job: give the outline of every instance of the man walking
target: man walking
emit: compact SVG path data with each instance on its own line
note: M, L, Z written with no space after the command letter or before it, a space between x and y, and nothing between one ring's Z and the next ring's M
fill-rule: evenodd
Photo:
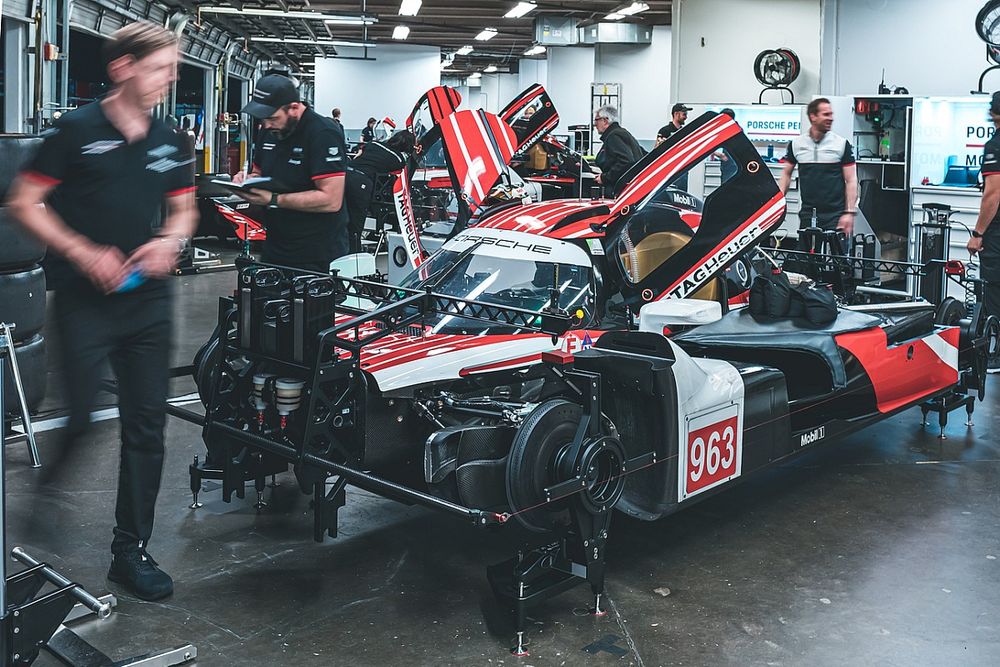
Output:
M163 463L165 413L169 375L172 299L166 278L174 270L178 254L196 225L192 155L186 139L150 115L176 80L179 57L175 34L142 20L118 30L102 47L111 90L103 100L64 114L47 134L38 154L14 183L10 204L14 216L49 249L45 267L48 286L54 292L53 307L70 415L61 439L61 454L77 446L89 427L90 413L108 359L118 380L122 442L110 577L144 600L156 600L172 594L173 582L147 554ZM165 202L167 215L160 225Z
M849 238L853 232L858 198L858 185L856 167L852 146L848 140L832 131L833 113L829 99L817 98L806 107L810 126L809 131L789 142L779 186L782 193L787 194L794 168L799 166L800 228L816 226L826 230L840 230Z

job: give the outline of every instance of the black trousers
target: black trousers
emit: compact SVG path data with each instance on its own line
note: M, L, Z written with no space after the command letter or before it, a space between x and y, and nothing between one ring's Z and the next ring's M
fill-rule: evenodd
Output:
M348 229L350 240L350 253L357 253L362 251L361 239L364 232L364 228L374 189L374 185L371 179L361 171L349 170L346 175L345 192L346 205L349 218Z
M118 381L121 434L121 451L112 553L118 553L146 546L151 536L164 456L164 432L169 375L172 297L168 286L161 284L151 290L104 296L88 290L55 291L54 310L65 389L70 411L68 427L61 434L65 453L76 447L89 429L91 411L101 383L105 360L109 361Z
M984 305L987 314L1000 318L1000 228L993 229L999 223L993 222L984 235L983 246L978 258L980 263L980 277L986 281Z

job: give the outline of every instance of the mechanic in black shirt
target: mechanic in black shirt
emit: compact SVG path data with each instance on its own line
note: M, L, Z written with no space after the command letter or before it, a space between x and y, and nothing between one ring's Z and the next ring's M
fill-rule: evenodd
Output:
M983 193L978 218L967 246L970 253L979 255L980 263L980 276L986 283L984 308L987 314L1000 317L1000 221L1000 149L1000 136L995 132L985 144L981 173L983 177ZM1000 92L995 92L992 97L989 113L995 128L1000 128ZM987 372L992 373L1000 372L1000 357L993 355L988 361Z
M361 239L373 194L375 181L378 175L399 171L404 168L408 159L414 148L416 139L411 132L404 130L395 134L385 142L372 142L364 145L360 154L348 163L346 179L346 202L349 218L351 253L361 252Z
M840 229L849 239L853 231L858 199L858 181L852 146L848 140L832 131L833 113L830 101L825 98L817 98L809 103L807 110L810 127L807 133L799 136L789 142L784 168L779 181L779 187L783 195L787 193L795 165L799 166L799 189L801 206L799 212L800 228L816 226L826 230Z
M671 110L671 121L658 131L655 145L657 146L686 124L688 113L692 108L688 107L682 103L676 103Z
M346 133L341 121L341 117L342 113L340 108L333 108L331 118L335 130L342 145L346 152Z
M257 83L251 100L242 111L261 121L261 130L255 148L250 177L270 177L288 192L278 193L255 189L239 195L254 204L267 207L265 222L267 236L262 257L264 262L319 272L328 272L331 261L348 253L346 211L341 213L344 199L346 151L330 119L320 115L301 102L294 82L285 76L273 74L261 78ZM241 172L234 177L234 182L241 183L247 176Z
M45 268L49 288L54 291L53 307L69 409L69 424L61 434L60 454L73 454L89 425L91 409L108 359L117 378L122 442L110 577L144 600L159 599L173 593L172 580L146 553L151 534L164 454L163 434L169 375L172 305L171 291L165 278L173 272L180 248L195 228L197 217L194 195L193 158L184 137L150 115L175 82L179 58L176 36L158 25L140 21L118 30L102 47L112 90L103 100L64 114L47 133L38 153L15 181L9 205L16 219L49 248ZM54 481L54 472L71 470L70 462L63 457L51 459L47 481ZM167 216L161 221L165 201Z
M370 117L367 122L366 127L362 129L361 138L361 143L370 143L375 141L374 129L377 123L376 118Z

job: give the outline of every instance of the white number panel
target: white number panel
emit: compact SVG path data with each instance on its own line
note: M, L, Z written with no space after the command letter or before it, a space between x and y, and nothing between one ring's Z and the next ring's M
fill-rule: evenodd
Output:
M742 414L738 404L731 403L710 411L689 417L686 421L686 430L680 444L678 491L678 502L740 477L742 466Z

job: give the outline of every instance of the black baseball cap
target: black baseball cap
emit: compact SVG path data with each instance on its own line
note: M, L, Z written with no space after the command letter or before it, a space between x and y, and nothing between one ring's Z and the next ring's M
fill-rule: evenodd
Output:
M263 120L271 116L281 107L291 103L300 101L299 93L293 81L287 77L276 74L271 74L261 78L257 82L249 103L243 107L242 112L250 115L258 120Z
M678 103L674 105L671 110L671 113L684 112L693 110L693 108L685 106L683 103Z
M990 108L994 113L1000 114L1000 91L998 91L993 93Z

